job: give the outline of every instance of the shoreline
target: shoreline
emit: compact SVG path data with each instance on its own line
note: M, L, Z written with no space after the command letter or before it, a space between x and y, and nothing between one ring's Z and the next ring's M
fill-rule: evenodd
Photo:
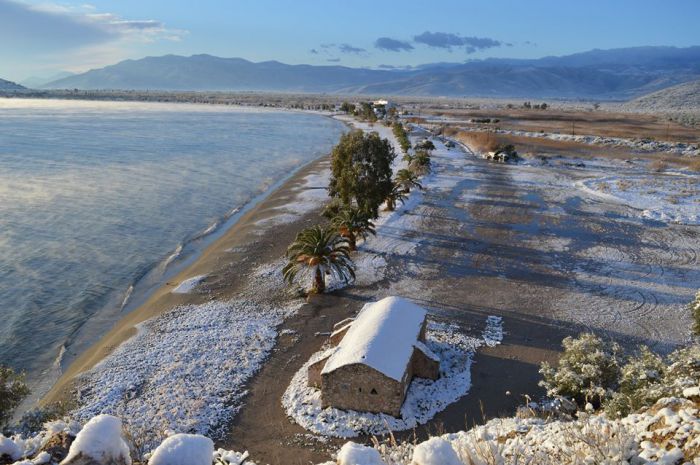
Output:
M120 312L132 307L125 315L115 321L111 328L90 342L64 365L65 358L61 360L61 372L51 387L34 401L34 406L44 406L60 402L70 405L73 399L73 390L78 377L105 359L120 346L138 333L138 325L155 318L179 306L228 299L234 292L234 286L210 292L204 300L200 294L172 292L178 285L194 276L212 276L222 257L251 239L256 240L260 235L258 224L274 219L274 210L285 206L285 199L299 189L307 176L315 174L323 169L323 165L328 163L330 154L325 154L301 165L252 198L232 214L222 218L217 227L206 235L202 234L188 243L203 242L186 257L177 256L173 261L168 257L168 268L155 283L146 283L148 287L136 295L130 292ZM321 116L335 119L349 127L347 122L332 115L313 112ZM239 260L247 260L246 256L237 256L231 260L232 265ZM135 288L152 270L131 285ZM171 263L181 258L181 263Z

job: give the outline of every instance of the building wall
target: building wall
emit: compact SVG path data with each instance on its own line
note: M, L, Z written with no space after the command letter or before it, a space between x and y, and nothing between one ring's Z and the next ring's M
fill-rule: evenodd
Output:
M428 357L418 348L414 348L413 355L411 361L411 368L412 376L435 380L439 378L439 362Z
M324 358L312 364L308 367L307 376L308 380L307 384L309 387L320 388L322 387L322 380L321 373L326 363L330 357L330 354Z
M341 367L330 373L322 374L322 404L324 408L331 406L336 408L379 413L386 413L398 418L407 388L406 379L411 380L405 377L403 382L396 381L365 365L358 364Z

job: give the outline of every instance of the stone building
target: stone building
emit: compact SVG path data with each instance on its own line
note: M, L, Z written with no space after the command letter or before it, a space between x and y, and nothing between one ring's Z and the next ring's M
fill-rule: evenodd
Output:
M311 365L308 370L308 385L321 389L323 408L330 406L337 408L388 414L398 417L409 386L413 377L435 379L439 378L439 358L425 345L426 311L409 301L398 297L388 297L377 302L365 305L356 318L342 321L336 325L329 339L330 344L336 348L329 355Z

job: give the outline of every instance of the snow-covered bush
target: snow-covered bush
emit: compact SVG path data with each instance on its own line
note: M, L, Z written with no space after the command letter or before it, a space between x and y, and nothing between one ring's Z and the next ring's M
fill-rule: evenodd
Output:
M694 322L693 331L696 336L700 336L700 289L696 295L695 299L690 305L690 309Z
M116 464L131 465L129 448L122 437L122 424L120 419L110 415L102 414L94 417L86 423L82 430L78 434L70 447L68 455L62 463L68 464L80 457L88 457L102 464Z
M434 437L416 446L413 454L412 465L462 465L462 462L453 448L450 442L440 437Z
M582 406L590 402L598 405L612 396L617 387L620 374L619 358L620 348L615 342L609 343L590 333L585 333L576 338L568 337L561 341L564 351L556 368L545 362L540 369L543 379L539 384L546 388L548 396L562 396L570 398L576 401L578 405Z
M654 353L647 346L642 346L638 354L630 358L621 369L618 391L613 394L605 403L605 409L609 416L614 417L624 416L645 406L651 405L661 397L661 382L665 376L666 366L662 357Z
M211 465L214 453L214 445L212 440L202 435L186 434L176 434L164 440L155 450L149 460L149 465Z
M612 417L623 416L653 404L662 398L679 397L685 396L684 392L688 389L696 388L700 382L700 345L695 344L675 350L670 354L666 360L643 347L638 355L631 357L627 363L622 367L619 389L605 404L606 413Z
M376 449L352 442L348 442L339 450L337 462L340 465L385 465L381 458L379 453Z

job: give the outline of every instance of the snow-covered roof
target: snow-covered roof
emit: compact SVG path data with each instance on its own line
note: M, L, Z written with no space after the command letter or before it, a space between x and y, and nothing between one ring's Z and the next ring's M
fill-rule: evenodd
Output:
M326 362L322 373L329 373L341 367L354 364L364 364L400 382L404 375L420 333L426 314L424 309L405 299L392 296L364 306L335 351Z

